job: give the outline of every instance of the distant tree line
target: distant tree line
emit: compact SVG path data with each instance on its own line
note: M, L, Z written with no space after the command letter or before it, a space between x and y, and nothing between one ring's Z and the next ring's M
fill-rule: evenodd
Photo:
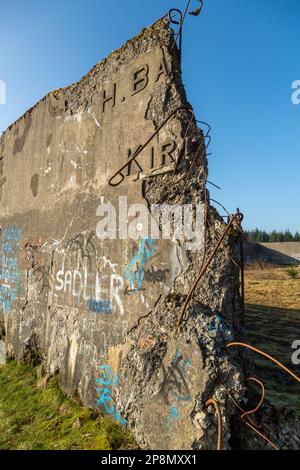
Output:
M256 229L249 231L245 231L245 235L248 240L255 243L261 243L284 242L300 242L300 234L298 231L293 235L289 230L283 231L277 231L267 232L263 230Z

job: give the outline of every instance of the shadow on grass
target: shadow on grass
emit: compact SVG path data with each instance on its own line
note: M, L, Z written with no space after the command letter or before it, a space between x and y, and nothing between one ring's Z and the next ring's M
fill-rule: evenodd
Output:
M292 354L296 351L291 348L295 340L300 340L300 311L288 309L260 306L262 305L246 305L246 329L248 336L249 344L262 350L271 355L282 363L300 377L300 365L297 366L292 364ZM264 382L266 387L266 398L279 407L285 406L296 411L300 417L300 384L270 361L254 353L252 355L256 368L256 376Z

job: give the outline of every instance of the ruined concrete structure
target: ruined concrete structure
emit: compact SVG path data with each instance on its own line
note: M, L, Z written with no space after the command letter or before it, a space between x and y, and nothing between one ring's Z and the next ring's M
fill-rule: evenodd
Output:
M184 304L204 262L212 253L224 230L224 222L210 205L206 187L207 173L206 153L196 151L205 147L203 134L192 115L181 80L181 67L173 32L167 19L163 19L141 33L92 69L80 82L49 94L5 132L0 142L1 210L0 339L5 340L6 354L18 360L34 360L42 362L45 374L59 374L62 389L71 396L78 395L85 406L97 407L131 429L141 447L157 449L215 449L217 444L217 421L213 408L205 405L208 399L214 398L222 409L223 449L246 446L235 420L239 413L228 396L228 390L239 404L245 393L245 378L249 365L244 351L224 350L228 341L244 339L239 273L239 227L232 226L195 291L182 322L177 326ZM193 203L199 208L200 222L196 232L202 243L197 250L188 250L184 241L156 239L144 236L145 222L141 221L134 227L142 234L135 241L122 231L130 218L119 204L126 196L128 204L147 205L152 220L151 205L168 203L180 205ZM109 202L117 211L116 239L99 240L97 228L104 208ZM134 160L118 173L160 127L162 127ZM254 434L252 447L268 447L266 443ZM285 434L281 442L292 445Z
M263 263L268 264L288 266L294 265L296 266L300 264L300 242L285 242L263 243L255 243L247 242L244 248L244 252L245 262L249 264L255 262L255 258L256 259Z

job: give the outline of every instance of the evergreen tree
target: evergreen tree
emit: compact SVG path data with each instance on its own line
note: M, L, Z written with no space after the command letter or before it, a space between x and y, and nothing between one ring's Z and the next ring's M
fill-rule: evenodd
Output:
M273 230L272 232L268 232L257 228L249 231L245 231L245 235L248 240L254 243L260 243L289 242L293 242L300 241L300 234L298 231L293 235L290 230L280 231Z

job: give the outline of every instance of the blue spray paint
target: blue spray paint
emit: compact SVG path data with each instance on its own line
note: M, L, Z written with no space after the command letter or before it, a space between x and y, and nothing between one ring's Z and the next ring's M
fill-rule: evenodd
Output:
M95 313L99 313L110 314L112 313L112 305L110 301L108 300L104 300L98 301L94 299L91 298L88 303L88 308Z
M182 419L180 412L175 404L172 404L172 405L170 409L170 415L167 416L166 422L166 426L169 431L173 426L174 425Z
M162 364L164 378L161 389L162 396L168 405L169 403L169 397L172 397L170 413L166 418L166 428L170 431L173 426L183 418L178 407L182 402L188 402L192 400L186 378L186 369L192 365L192 361L189 359L184 359L181 353L177 349L175 356L174 356L168 369L166 370ZM177 400L176 401L172 403L173 400Z
M131 293L136 293L142 289L142 285L145 275L144 267L148 260L152 257L155 252L157 245L157 241L153 240L153 239L149 237L140 241L139 247L137 252L127 267L123 275L129 282L132 290Z
M97 394L100 396L97 402L97 406L102 406L107 414L112 415L121 425L125 425L126 421L121 417L117 409L112 396L113 390L117 385L119 380L119 376L114 377L114 374L111 366L107 365L103 365L98 367L97 368L101 377L96 379L96 384L101 385L97 390Z
M18 255L20 242L22 235L22 230L14 227L10 228L4 228L2 238L2 255L0 258L0 264L1 268L0 275L0 303L2 306L4 313L8 314L11 313L13 304L17 299L20 283L20 275L18 263Z
M211 321L208 329L210 337L215 338L220 330L221 333L229 333L229 330L227 326L224 322L222 317L221 314L216 314L211 320Z

